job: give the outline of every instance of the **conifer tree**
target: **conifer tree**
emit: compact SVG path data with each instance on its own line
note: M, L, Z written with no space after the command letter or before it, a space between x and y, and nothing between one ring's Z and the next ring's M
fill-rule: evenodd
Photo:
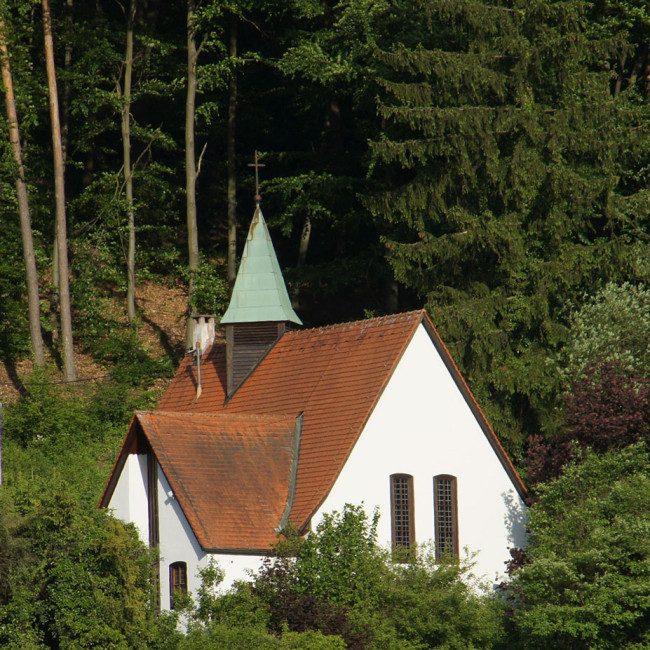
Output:
M536 427L559 388L554 368L546 362L549 351L562 345L566 330L563 309L567 300L608 279L640 279L648 275L641 262L646 253L648 194L644 169L648 147L648 134L642 125L648 116L648 102L640 102L637 91L612 94L612 63L633 45L616 34L585 28L596 23L583 2L487 2L472 0L455 3L416 0L401 5L399 42L379 55L379 65L385 66L380 116L388 125L383 137L372 142L375 169L391 188L368 204L391 231L384 241L396 278L422 297L482 403L491 408L492 419L513 450L520 440L522 427Z

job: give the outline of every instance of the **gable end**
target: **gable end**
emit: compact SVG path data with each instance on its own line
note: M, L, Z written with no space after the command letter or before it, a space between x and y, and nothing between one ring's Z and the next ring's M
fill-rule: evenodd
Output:
M138 420L136 411L133 417L127 434L124 440L113 467L111 474L98 505L99 508L107 508L111 500L127 459L130 454L147 454L152 450Z
M427 314L423 311L422 323L430 337L433 344L475 418L504 469L517 491L522 500L527 504L529 500L529 494L523 482L488 421L442 340Z

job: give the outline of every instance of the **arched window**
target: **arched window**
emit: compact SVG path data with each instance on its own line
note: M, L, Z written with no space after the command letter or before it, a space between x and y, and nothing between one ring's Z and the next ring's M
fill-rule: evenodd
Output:
M459 556L458 539L457 489L457 478L450 475L439 475L434 477L435 534L436 559L442 559L446 557L455 557Z
M413 477L405 474L395 474L390 476L391 504L392 530L392 547L395 552L401 549L407 550L415 541L414 511L413 482Z
M175 599L179 596L186 595L188 591L187 584L187 563L180 561L170 564L169 569L170 591L170 608L175 610Z

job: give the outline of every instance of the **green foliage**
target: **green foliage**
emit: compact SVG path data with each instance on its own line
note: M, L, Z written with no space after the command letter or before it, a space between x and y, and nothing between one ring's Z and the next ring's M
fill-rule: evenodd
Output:
M33 503L39 493L48 491L53 481L64 481L73 495L89 507L95 508L134 409L153 407L154 393L134 384L134 376L127 374L123 380L120 375L128 364L138 364L137 356L113 367L112 377L105 376L96 383L85 383L66 385L53 380L47 373L36 371L25 383L25 392L21 399L3 408L3 429L4 487L10 491L16 501L25 505ZM141 359L144 386L150 381L151 376L160 377L160 366L146 373L147 363L154 363L148 356Z
M269 622L269 613L264 603L253 593L251 583L245 582L239 583L234 590L223 593L217 592L214 576L201 570L202 583L198 593L196 607L191 614L192 628L210 626L215 624L224 627L265 629Z
M257 92L252 103L259 101L260 85L267 88L268 107L264 119L268 137L263 160L271 174L264 173L263 193L265 204L265 214L271 227L280 227L286 239L274 239L304 321L314 324L361 317L363 305L385 310L386 288L393 279L379 244L380 224L372 217L360 198L375 190L375 182L366 175L367 139L381 128L376 118L374 73L371 54L378 41L391 41L387 18L391 11L390 3L375 0L350 2L346 0L338 3L295 2L289 19L279 23L278 43L263 52L269 69L255 79ZM285 87L289 93L277 95L276 87Z
M151 578L152 556L139 541L134 528L125 526L108 515L106 511L82 507L70 497L65 486L53 487L29 509L2 524L10 527L10 536L30 551L17 552L18 544L8 550L12 564L6 578L14 598L0 606L0 644L9 648L27 647L168 648L169 635L173 635L173 627L167 619L157 619L151 605ZM6 508L2 514L8 519Z
M258 647L281 648L307 648L315 650L337 649L346 647L341 638L330 635L326 636L317 631L291 632L284 628L277 637L268 630L269 620L269 612L263 601L254 593L250 583L243 582L227 593L219 593L218 587L223 578L223 572L215 563L211 563L200 571L201 585L196 596L196 607L188 609L189 627L187 636L179 646L180 650L195 648L232 648L253 649Z
M636 286L626 282L621 285L610 283L591 298L587 297L582 305L571 314L569 321L570 330L568 342L562 352L560 362L565 368L565 374L568 380L574 380L583 376L586 366L604 361L613 363L628 374L646 377L650 376L650 292L642 285Z
M18 225L18 217L16 213L11 214L4 205L0 209L0 226L2 233L0 240L0 359L5 362L13 362L29 352L29 332L28 328L25 280L25 268L22 255L22 250Z
M290 537L286 546L280 546L280 556L265 566L255 580L252 592L267 606L270 616L268 627L278 633L287 628L293 631L318 630L325 634L343 638L349 648L484 648L497 647L502 639L502 607L499 601L487 595L471 577L471 565L467 563L440 564L435 561L432 548L413 549L409 563L394 564L391 555L376 546L377 513L370 521L362 508L347 504L343 510L324 517L317 530L301 542Z
M44 441L53 441L61 448L67 445L82 444L92 438L102 438L97 435L98 421L105 424L122 425L127 424L134 409L150 405L150 397L144 390L162 376L170 376L172 363L166 358L160 359L151 358L141 347L134 332L127 332L124 338L108 339L106 353L114 364L109 376L105 376L97 386L66 386L52 379L48 372L36 370L25 383L24 395L17 402L7 405L5 412L5 428L8 438L25 446L31 443L38 444Z
M343 511L324 515L315 532L307 537L298 550L295 568L297 584L296 589L299 593L308 594L321 598L338 607L348 607L361 603L369 603L375 597L386 563L377 546L376 533L379 515L376 511L370 521L362 507L346 504Z
M73 394L65 392L61 386L51 381L46 373L36 370L26 383L24 396L16 403L8 405L4 412L4 423L7 436L25 446L29 443L49 439L56 439L64 444L69 443L71 438L82 439L86 436L90 425L89 418Z
M223 269L212 263L202 259L200 263L198 271L194 274L193 279L194 292L190 299L190 309L199 314L222 314L228 305L229 295L227 283L223 277Z
M330 322L395 308L394 279L400 283L400 307L425 305L509 450L519 457L524 434L555 429L557 398L566 381L601 356L621 362L629 373L647 374L648 192L648 50L650 23L647 2L641 0L553 1L342 0L202 2L196 19L200 42L197 142L202 164L198 197L199 228L206 259L221 259L226 246L225 163L229 81L238 80L236 137L240 236L248 223L252 178L246 166L254 149L265 151L265 204L277 247L306 323ZM65 505L42 501L61 480L72 498L93 511L133 408L153 405L153 381L172 372L174 360L151 358L113 302L125 286L126 227L119 115L125 20L122 4L100 1L53 5L57 70L66 135L66 179L76 342L106 367L107 377L97 386L62 387L47 376L33 375L21 400L5 409L5 503L0 504L0 598L6 647L164 647L163 637L133 637L142 601L126 604L119 587L137 574L125 552L109 551L109 539L129 548L128 536ZM492 646L498 643L498 604L466 586L466 566L439 566L420 554L407 565L393 565L375 547L373 522L351 509L333 516L309 540L280 559L254 584L223 595L215 591L216 573L207 576L187 643L192 647L340 647L344 644L383 648ZM183 143L186 4L137 4L131 118L139 276L178 280L183 262ZM47 93L42 66L42 28L38 6L24 0L3 0L24 148L42 290L50 286L53 190ZM0 212L0 358L11 366L29 353L22 257L13 191L6 182ZM219 313L228 298L220 267L203 262L190 309ZM601 637L624 645L605 623L593 589L594 608L562 643L601 645ZM533 644L554 643L553 621L534 614L532 606L517 628ZM631 601L629 612L603 597L603 606L623 621L643 610L630 585L612 581ZM7 181L15 170L6 140L0 151L0 170ZM551 598L557 585L542 571L538 588ZM605 439L615 421L587 428ZM297 256L303 230L311 232L308 250ZM238 56L228 57L229 37L238 34ZM67 526L81 538L76 544L55 527ZM164 621L168 645L174 645L173 622ZM46 534L62 546L59 552L41 543ZM566 306L584 303L570 317Z
M515 575L510 589L514 600L515 646L523 648L617 648L646 647L650 641L650 516L647 506L650 495L650 457L645 446L641 444L600 456L589 454L583 463L567 467L560 478L542 487L539 499L530 510L528 561Z
M240 628L229 627L221 625L214 625L207 632L192 631L178 646L179 650L255 650L259 648L266 648L282 650L343 650L347 647L343 640L338 637L326 636L317 631L293 632L286 632L281 637L277 637L263 629L246 627Z
M503 608L501 602L471 577L471 563L461 562L440 563L435 561L433 548L423 547L413 557L411 562L394 566L382 586L379 605L371 615L376 636L373 647L418 648L498 648L503 639Z
M159 378L172 376L174 371L173 360L166 356L157 358L148 353L143 347L136 330L127 330L97 345L97 355L100 361L112 363L111 376L113 380L122 385L134 387L148 387Z

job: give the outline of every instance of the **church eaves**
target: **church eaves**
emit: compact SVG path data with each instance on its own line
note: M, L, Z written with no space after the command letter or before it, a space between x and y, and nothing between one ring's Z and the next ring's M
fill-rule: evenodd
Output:
M292 322L296 324L303 324L292 307L273 245L259 204L255 211L248 234L229 307L221 320L221 324L236 323L267 322Z

